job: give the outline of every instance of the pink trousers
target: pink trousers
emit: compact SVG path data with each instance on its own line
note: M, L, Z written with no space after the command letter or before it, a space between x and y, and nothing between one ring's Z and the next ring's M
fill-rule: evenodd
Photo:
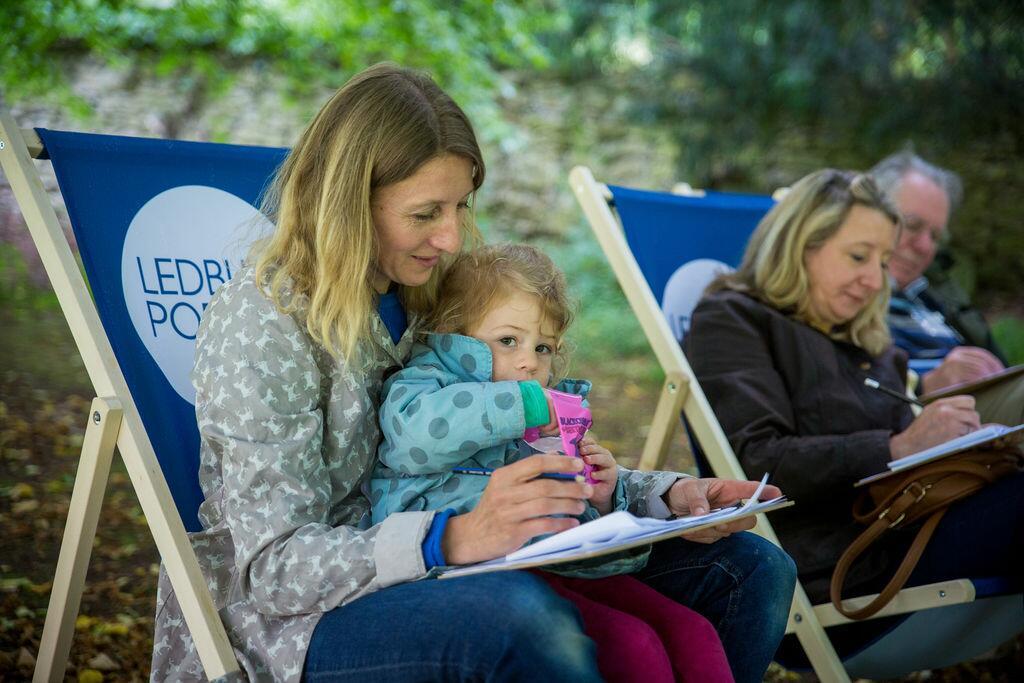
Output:
M598 666L605 679L611 683L642 681L646 683L685 681L693 683L730 683L734 680L720 640L712 624L696 612L668 598L635 578L623 575L597 579L570 578L542 572L538 572L560 596L574 603L582 616L585 632L596 643Z

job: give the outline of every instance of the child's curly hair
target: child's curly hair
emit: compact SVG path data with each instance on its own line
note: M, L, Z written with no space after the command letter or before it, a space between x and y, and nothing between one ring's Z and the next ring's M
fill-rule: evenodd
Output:
M553 326L558 345L555 354L555 374L562 374L568 363L569 349L563 339L575 316L576 303L569 295L565 276L549 257L537 248L528 245L506 243L484 246L461 254L455 259L441 279L438 301L432 314L428 315L424 323L424 330L428 332L466 334L496 306L502 304L514 291L534 295L539 299L544 316Z

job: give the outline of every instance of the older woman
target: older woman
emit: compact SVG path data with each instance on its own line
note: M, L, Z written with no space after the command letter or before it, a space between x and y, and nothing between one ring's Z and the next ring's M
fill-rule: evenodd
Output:
M476 510L452 518L430 512L400 512L371 527L365 488L380 437L376 414L384 376L406 359L422 314L432 306L442 264L468 240L479 240L469 206L484 177L484 164L469 121L459 107L427 76L383 64L355 76L320 110L280 169L265 207L277 231L253 253L254 260L219 290L207 309L198 337L194 379L201 436L202 531L191 540L242 667L252 680L597 680L596 657L575 610L531 573L509 572L438 581L421 581L435 565L469 563L503 556L535 536L571 528L593 489L586 484L537 478L540 473L577 471L578 460L555 455L537 455L496 471ZM742 523L684 541L662 542L641 578L660 591L702 612L717 626L738 679L759 680L784 630L795 569L781 551L740 530ZM670 473L634 473L623 477L631 510L638 515L679 514L748 497L756 484L686 478ZM152 677L159 680L202 679L202 670L176 600L163 579L158 607Z
M827 600L829 578L841 553L860 532L851 515L855 481L884 470L889 462L977 429L981 421L972 396L956 396L930 403L916 419L907 403L863 385L866 376L902 393L906 374L906 354L892 346L885 320L889 284L885 269L899 235L902 220L869 176L827 169L802 178L763 219L751 239L739 270L715 280L694 313L685 352L747 475L760 476L766 472L798 505L772 517L783 545L795 559L801 576L813 598ZM963 576L1020 575L1024 530L1024 478L1014 475L951 507L910 579L910 585ZM877 589L888 579L909 543L908 533L900 533L872 549L851 571L846 585L859 592Z

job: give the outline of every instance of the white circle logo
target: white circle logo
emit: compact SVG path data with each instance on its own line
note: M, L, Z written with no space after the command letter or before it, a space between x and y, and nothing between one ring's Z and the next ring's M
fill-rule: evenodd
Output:
M190 380L196 336L201 316L214 292L239 269L251 240L270 232L273 224L250 204L234 195L213 187L193 185L173 188L154 196L135 215L128 229L122 255L122 284L128 312L137 333L175 391L189 403L194 403L194 389Z

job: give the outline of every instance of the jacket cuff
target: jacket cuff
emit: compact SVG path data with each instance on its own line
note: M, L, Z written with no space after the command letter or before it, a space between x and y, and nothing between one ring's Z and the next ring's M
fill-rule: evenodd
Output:
M382 522L375 540L374 558L377 574L377 582L380 588L421 578L427 573L422 550L422 544L427 533L431 526L435 512L428 512L401 512L390 515Z
M665 472L660 474L656 482L646 495L644 500L645 516L657 519L666 519L672 516L672 514L662 497L678 479L691 478L689 475L671 472Z
M612 497L612 511L628 511L629 503L620 471Z
M530 428L539 427L547 424L550 420L547 398L543 389L538 381L519 381L519 388L523 399L525 427Z

